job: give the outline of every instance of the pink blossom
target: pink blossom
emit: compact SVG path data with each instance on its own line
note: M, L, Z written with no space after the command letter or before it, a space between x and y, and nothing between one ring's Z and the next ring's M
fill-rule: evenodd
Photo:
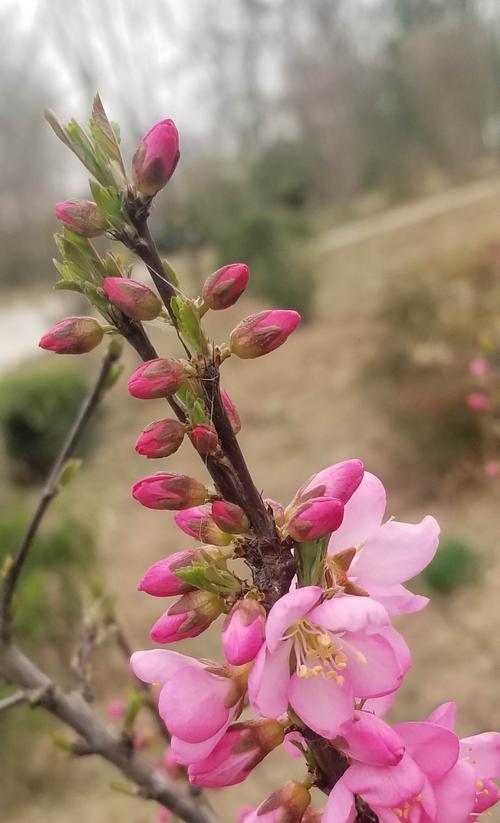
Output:
M146 572L137 587L138 591L143 591L152 596L160 597L175 596L186 592L192 590L191 586L175 575L175 570L183 568L190 565L198 556L197 550L187 550L176 553L153 564Z
M124 715L126 710L126 705L124 699L118 698L109 703L106 707L106 713L109 718L113 720L117 720L121 719Z
M352 720L347 721L341 728L337 744L350 759L377 766L393 766L400 762L404 754L405 748L404 742L394 729L370 711L357 710Z
M211 788L217 788L235 785L244 781L250 773L265 757L269 753L283 742L284 734L282 726L275 720L261 720L252 722L240 723L230 726L212 752L204 759L189 766L188 771L190 782L195 785Z
M230 664L241 665L254 659L259 651L264 641L264 634L266 615L264 608L255 600L248 598L237 602L225 619L222 631L222 643L226 659Z
M166 644L197 636L207 629L211 624L223 611L224 603L217 594L206 591L196 589L185 594L158 619L152 628L150 634L152 641L159 643Z
M142 139L132 161L132 172L134 184L138 192L147 196L153 196L166 185L173 173L180 157L179 146L179 138L176 126L171 119L165 119L155 124Z
M287 517L298 506L310 499L324 497L337 499L346 504L359 486L363 478L364 468L362 461L355 459L350 459L332 465L311 477L296 493L293 500L287 508Z
M219 441L217 433L213 427L205 424L201 424L194 427L189 433L190 439L194 447L200 455L207 456L216 452L219 445Z
M39 341L39 347L59 354L81 354L89 352L101 343L104 335L104 330L95 318L85 317L68 317L55 324Z
M179 361L169 358L156 358L140 365L134 372L128 382L128 391L133 397L141 399L152 399L169 397L177 392L184 382L185 378L183 366Z
M478 412L485 412L491 410L491 402L488 396L482 392L476 392L472 392L467 395L466 400L467 406L472 410Z
M215 522L221 530L230 534L242 534L248 532L250 528L250 524L248 518L243 510L237 505L224 500L217 500L212 503L212 516Z
M401 584L417 575L430 563L437 549L440 528L433 517L427 516L418 524L409 524L392 520L382 523L386 505L386 494L381 482L375 475L366 472L360 485L345 506L343 523L337 531L333 533L329 543L327 567L332 584L337 583L341 588L346 586L346 570L337 561L347 549L352 549L352 557L347 574L350 582L369 593L371 597L382 603L389 613L409 613L419 611L427 604L428 599L411 593Z
M234 263L225 266L219 269L208 277L203 286L202 296L205 303L211 310L220 310L225 309L233 305L239 298L246 288L249 280L249 269L245 264L239 263Z
M144 478L136 482L132 489L132 496L145 507L154 509L169 510L179 510L201 504L208 498L208 492L205 486L197 480L188 476L165 473L158 474Z
M281 346L300 323L301 317L296 311L286 310L266 310L249 316L240 322L230 334L230 347L232 353L243 359L249 359L256 358L269 353Z
M354 696L362 698L380 696L397 690L410 664L407 647L401 637L389 624L389 617L383 606L370 598L339 596L320 602L322 591L321 587L309 586L289 592L274 605L269 614L266 625L266 643L257 656L249 681L250 702L261 716L278 718L287 711L288 703L303 721L321 736L331 739L338 735L343 724L352 719L354 712Z
M342 522L344 510L344 505L341 500L328 497L320 497L309 499L298 506L292 512L285 524L288 533L296 542L304 542L322 537L336 530Z
M155 319L161 313L162 305L158 297L149 287L142 283L125 277L106 277L103 282L103 288L105 295L111 304L120 309L127 316L138 321L147 321Z
M469 364L469 368L470 374L476 377L483 377L487 374L490 369L490 363L485 357L481 356L476 356L470 360Z
M185 432L185 427L178 421L174 419L164 419L150 423L139 437L135 445L135 451L139 454L151 458L161 458L169 456L176 452L182 443Z
M56 218L72 231L81 236L89 238L96 237L102 235L107 226L107 222L94 201L80 200L67 200L56 203L55 210Z
M172 736L171 751L177 763L188 764L202 760L210 754L224 734L229 725L241 712L248 674L248 667L219 667L206 665L195 659L165 649L153 649L134 653L131 658L131 666L135 675L144 682L160 685L159 713Z
M174 519L177 526L185 533L205 543L220 546L226 546L230 544L232 536L222 531L216 524L212 516L210 503L198 506L192 507L180 511L175 514Z

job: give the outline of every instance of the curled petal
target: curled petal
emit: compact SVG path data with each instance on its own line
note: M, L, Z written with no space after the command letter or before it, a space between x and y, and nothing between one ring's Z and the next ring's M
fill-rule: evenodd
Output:
M272 608L269 613L266 624L266 639L268 648L271 652L276 649L287 629L293 626L303 618L320 598L322 591L319 586L307 586L290 592L279 599Z

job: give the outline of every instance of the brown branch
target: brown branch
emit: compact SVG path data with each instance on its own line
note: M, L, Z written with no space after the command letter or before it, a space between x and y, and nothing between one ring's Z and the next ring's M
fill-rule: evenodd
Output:
M49 506L60 490L59 483L61 473L67 461L71 458L87 424L95 411L102 397L102 391L113 366L120 356L120 348L112 342L102 362L101 367L93 387L83 403L77 416L56 458L47 478L31 521L12 562L7 568L4 579L2 596L0 603L0 638L5 642L10 638L12 630L12 601L18 581L28 556L38 529Z
M18 691L14 693L1 700L0 701L0 713L18 705L28 702L29 698L26 692L22 691Z
M136 785L140 797L153 800L168 809L188 823L217 823L217 818L211 810L187 791L183 791L163 773L156 769L144 754L136 751L125 741L107 728L99 719L88 704L78 692L66 693L14 646L5 642L0 648L0 676L20 689L36 691L39 695L37 703L76 732L82 740L76 746L85 754L97 754L118 768L126 778Z

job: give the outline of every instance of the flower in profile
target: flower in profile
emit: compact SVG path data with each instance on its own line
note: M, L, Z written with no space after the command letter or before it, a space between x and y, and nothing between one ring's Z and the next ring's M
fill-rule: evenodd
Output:
M38 344L40 348L60 354L80 354L87 353L97 347L103 339L104 331L99 322L95 318L83 316L79 317L68 317L58 322L41 338Z
M208 492L205 486L197 480L188 476L164 473L160 473L144 478L135 483L132 490L133 497L145 507L153 509L177 511L201 504L207 500Z
M169 358L157 358L140 365L134 372L128 382L128 391L133 397L141 399L153 399L169 397L176 393L183 384L185 379L184 369L179 361Z
M264 641L264 633L266 617L264 608L255 600L247 598L237 602L225 619L222 631L222 643L225 656L228 662L234 665L241 665L254 659L259 651Z
M151 639L158 643L166 644L198 636L208 628L214 620L222 614L224 607L224 602L217 594L197 589L187 592L157 620L150 632Z
M138 591L143 591L152 596L160 597L175 596L190 591L194 588L180 578L176 576L175 571L184 568L189 565L199 557L199 552L196 550L187 550L175 553L153 564L146 572L137 587Z
M185 427L178 421L174 419L162 419L164 420L155 421L148 425L140 435L135 445L135 452L150 459L156 459L169 456L176 452L182 443L185 435Z
M205 303L211 310L220 310L225 309L233 305L239 298L246 288L249 280L249 267L242 263L234 263L225 266L219 269L208 277L203 286L202 296Z
M343 588L348 592L347 584L356 586L384 605L389 613L409 613L418 611L428 604L428 598L413 594L401 584L416 576L429 564L437 551L440 529L434 517L427 516L418 524L403 523L391 519L383 523L386 504L386 494L383 484L375 475L366 472L359 486L345 506L343 522L330 538L326 568L326 576L330 586Z
M55 212L56 218L64 224L68 229L81 236L89 238L96 237L102 235L106 228L107 224L106 220L97 206L95 202L84 200L67 200L56 203Z
M336 596L321 603L322 589L316 586L307 586L290 592L277 601L269 613L266 624L266 642L256 658L249 680L249 698L254 709L263 716L277 718L286 712L289 704L304 723L323 737L331 739L340 734L342 725L354 716L354 697L364 698L381 696L397 690L410 664L408 650L402 638L389 624L388 614L381 604L367 597Z
M150 288L144 284L126 277L106 277L103 282L103 290L110 303L120 309L124 314L133 319L141 321L153 320L160 314L162 307L160 300Z
M303 542L317 539L327 535L338 529L342 521L344 512L344 505L342 501L334 498L327 497L309 498L293 510L290 517L285 522L285 527L288 534L297 542Z
M266 310L247 317L239 323L231 333L230 338L230 347L232 353L243 359L253 359L269 353L281 346L300 323L301 317L297 312L289 310Z
M138 192L147 196L153 196L166 185L176 168L180 156L179 147L179 137L177 129L172 119L165 119L155 124L143 137L132 159L132 174L135 187Z

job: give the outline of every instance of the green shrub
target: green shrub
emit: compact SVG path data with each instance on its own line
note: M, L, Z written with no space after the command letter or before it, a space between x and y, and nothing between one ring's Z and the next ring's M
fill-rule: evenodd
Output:
M437 594L448 594L465 585L472 583L477 578L478 562L474 553L467 543L459 539L449 539L443 543L432 561L422 574L422 578L430 589Z
M235 261L245 262L250 267L251 275L249 290L269 301L273 306L298 310L304 320L309 319L312 313L315 284L305 251L305 244L310 235L307 223L301 218L295 215L257 211L244 213L226 221L217 243L218 264L222 265Z
M19 483L31 483L41 481L46 475L87 391L87 381L80 367L65 363L53 363L48 367L37 365L10 374L3 378L0 384L0 424L12 478Z
M38 641L68 638L68 629L78 620L80 612L79 590L81 586L81 572L90 570L95 556L94 538L88 528L72 517L66 516L54 525L42 527L35 539L30 554L29 561L23 573L16 595L16 601L20 606L15 620L18 630L25 638ZM14 555L29 522L30 515L23 509L9 507L0 511L0 568L6 555Z

